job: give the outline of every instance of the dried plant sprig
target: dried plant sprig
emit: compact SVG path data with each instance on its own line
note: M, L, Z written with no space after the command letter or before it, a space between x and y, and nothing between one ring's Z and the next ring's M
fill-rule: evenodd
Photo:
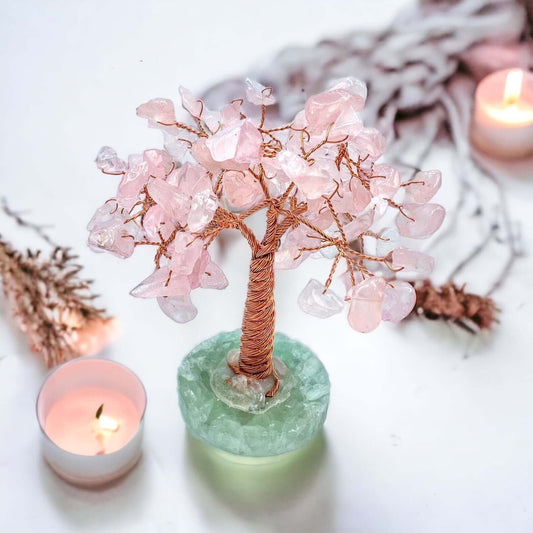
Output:
M441 320L453 323L473 334L483 330L490 330L497 321L498 310L494 301L489 297L466 292L465 286L460 287L450 282L445 284L439 288L435 287L429 280L413 283L416 291L416 303L412 313L416 315L421 315L432 320Z
M39 250L19 251L0 235L0 275L3 293L13 316L22 332L26 335L32 350L41 355L48 368L78 356L96 353L115 336L117 325L116 319L107 316L105 310L95 307L93 303L95 297L90 290L91 280L82 280L79 275L82 267L74 261L78 258L66 247L55 246L47 256ZM54 244L45 233L42 227L27 222L18 214L10 210L3 201L3 211L20 225L34 230L49 244Z

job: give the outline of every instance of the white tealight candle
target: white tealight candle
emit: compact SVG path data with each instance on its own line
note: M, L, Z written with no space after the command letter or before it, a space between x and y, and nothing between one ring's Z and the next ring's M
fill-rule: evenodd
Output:
M124 474L132 468L140 458L144 412L146 405L146 396L141 381L124 366L114 362L98 359L77 359L64 364L53 371L43 384L37 400L37 417L42 430L42 444L44 457L56 473L69 482L82 485L96 485L108 482Z
M476 90L474 115L472 125L471 137L474 144L481 150L496 157L505 158L519 158L533 154L533 74L519 69L509 69L492 73L481 81Z

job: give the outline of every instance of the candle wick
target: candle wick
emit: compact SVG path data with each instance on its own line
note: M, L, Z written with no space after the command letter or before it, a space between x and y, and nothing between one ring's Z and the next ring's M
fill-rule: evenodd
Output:
M518 99L518 95L513 95L515 94L507 96L506 97L504 101L504 105L509 107L514 105L517 103Z

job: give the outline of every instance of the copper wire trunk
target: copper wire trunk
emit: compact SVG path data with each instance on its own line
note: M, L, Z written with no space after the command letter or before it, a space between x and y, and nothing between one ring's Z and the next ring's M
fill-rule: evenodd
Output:
M258 379L263 379L272 375L273 371L272 362L275 327L274 274L274 253L259 253L252 257L250 268L248 289L242 326L241 347L239 369L241 374Z

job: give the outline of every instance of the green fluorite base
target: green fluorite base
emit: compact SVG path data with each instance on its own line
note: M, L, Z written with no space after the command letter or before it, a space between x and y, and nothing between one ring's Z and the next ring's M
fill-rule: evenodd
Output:
M232 332L223 332L203 342L191 351L184 359L178 370L178 394L180 408L187 427L192 435L213 446L231 454L254 457L276 456L294 451L308 444L321 429L325 421L329 400L330 382L324 366L309 348L280 333L276 334L274 346L274 356L282 360L288 368L293 378L293 384L286 400L259 414L250 413L231 407L217 398L211 387L211 375L230 350L239 348L241 331L237 330Z

